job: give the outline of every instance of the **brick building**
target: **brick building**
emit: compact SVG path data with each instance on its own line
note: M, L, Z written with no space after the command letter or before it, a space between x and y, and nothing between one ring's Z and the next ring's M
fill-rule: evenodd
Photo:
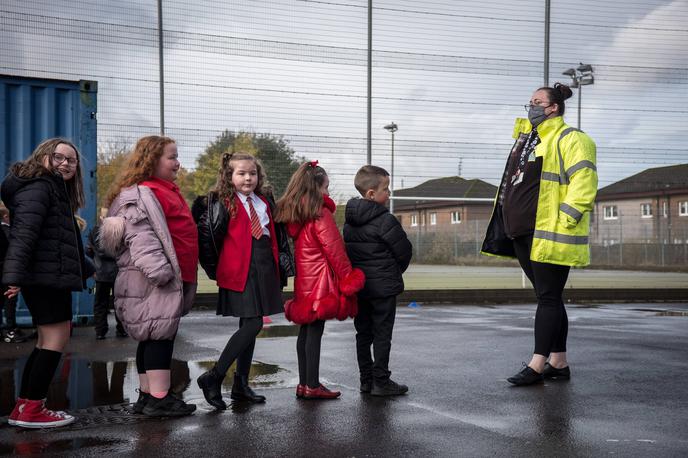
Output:
M688 164L677 165L648 169L600 189L597 195L592 226L593 243L614 245L620 241L638 243L688 244Z
M491 214L493 206L493 201L498 187L478 179L469 180L456 176L429 180L415 187L395 190L394 195L398 197L419 197L419 200L394 200L394 213L408 234L416 233L463 232L467 237L475 238L476 232L481 239L484 234L484 229ZM468 199L479 198L485 201L450 201L422 199L423 197L436 199L441 198L463 198Z

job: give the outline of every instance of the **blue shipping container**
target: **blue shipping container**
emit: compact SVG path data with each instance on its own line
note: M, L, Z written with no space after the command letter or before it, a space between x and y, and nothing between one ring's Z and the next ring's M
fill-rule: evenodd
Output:
M73 142L78 148L82 156L81 164L84 181L84 189L86 196L86 207L80 211L80 216L88 222L87 233L96 223L96 201L97 129L96 115L97 111L97 81L69 81L27 78L15 76L0 75L0 176L4 177L12 163L27 158L41 141L51 137L63 137ZM89 323L93 317L93 295L88 291L73 294L74 323ZM22 302L16 313L19 324L30 324L30 315Z

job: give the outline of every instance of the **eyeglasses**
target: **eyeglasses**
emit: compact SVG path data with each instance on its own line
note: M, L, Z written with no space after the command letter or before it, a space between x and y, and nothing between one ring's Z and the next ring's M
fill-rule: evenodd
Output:
M66 161L69 166L71 167L75 167L78 163L78 159L74 158L69 158L62 154L58 153L54 153L52 156L55 161L58 165L63 163Z
M525 111L528 112L529 112L532 107L535 106L540 106L544 108L547 108L553 105L553 103L549 103L548 105L543 105L540 103L536 103L534 104L531 103L524 105Z

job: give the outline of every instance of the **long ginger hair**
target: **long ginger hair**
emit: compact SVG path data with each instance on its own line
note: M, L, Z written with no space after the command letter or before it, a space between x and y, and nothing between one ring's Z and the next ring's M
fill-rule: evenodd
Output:
M106 206L110 206L122 189L142 182L152 177L157 163L164 153L164 149L168 144L175 143L174 139L164 136L151 135L139 139L128 158L126 167L121 172L110 188L106 200Z
M291 178L284 194L277 202L277 209L275 213L275 221L282 223L304 223L309 220L319 218L324 199L321 189L327 178L327 174L323 168L318 166L315 161L301 164Z
M218 179L212 191L218 195L219 200L227 205L230 216L234 217L236 213L235 203L236 189L232 181L232 176L235 169L234 162L244 160L251 161L256 165L257 173L257 184L253 192L258 195L265 195L266 191L270 191L271 187L268 183L264 168L260 160L251 154L243 152L239 152L231 153L227 152L222 155L221 160L221 165L218 174Z
M78 209L85 205L81 164L82 158L76 146L71 142L63 138L56 137L48 139L40 143L26 160L16 163L11 167L10 172L14 175L20 178L35 178L41 176L59 173L53 163L52 156L59 144L65 144L73 148L77 156L77 164L75 174L73 178L65 182L69 201L72 212L76 213Z

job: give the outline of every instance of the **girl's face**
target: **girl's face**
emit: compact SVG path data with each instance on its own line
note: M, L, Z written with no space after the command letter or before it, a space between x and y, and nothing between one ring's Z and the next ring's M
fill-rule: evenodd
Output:
M178 160L178 152L176 143L169 143L164 147L162 156L159 159L153 174L157 178L168 181L175 181L180 167L180 164Z
M238 160L230 162L233 168L232 179L232 183L237 191L247 196L251 194L255 189L258 183L258 173L256 163L251 160Z
M75 176L78 165L78 156L75 150L69 144L59 143L50 157L46 157L44 165L49 169L57 170L61 175L64 181L69 181ZM49 167L49 162L51 163L52 167Z
M326 176L325 175L323 184L320 188L320 190L324 196L329 196L329 178Z

